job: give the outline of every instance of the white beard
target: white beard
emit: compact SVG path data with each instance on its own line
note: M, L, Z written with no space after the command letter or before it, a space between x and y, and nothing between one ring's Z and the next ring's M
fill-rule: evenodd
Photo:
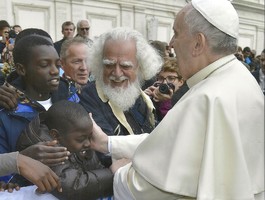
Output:
M126 111L130 109L135 103L135 102L140 95L140 85L138 81L133 82L135 83L129 83L128 87L126 88L118 87L114 88L108 85L102 85L103 92L109 99L109 101L118 107L123 111Z

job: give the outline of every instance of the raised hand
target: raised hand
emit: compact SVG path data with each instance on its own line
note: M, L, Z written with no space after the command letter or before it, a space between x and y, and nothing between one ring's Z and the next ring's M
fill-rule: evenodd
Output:
M93 119L91 113L89 113L90 116L92 120L93 124L93 131L92 136L90 140L90 147L93 149L102 153L108 153L108 137L96 123Z

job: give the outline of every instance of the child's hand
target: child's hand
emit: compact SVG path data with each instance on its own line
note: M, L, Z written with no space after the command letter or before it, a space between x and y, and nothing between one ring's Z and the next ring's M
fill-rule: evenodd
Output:
M15 183L14 185L14 183L10 183L0 182L0 192L3 191L7 190L8 192L12 193L14 189L18 191L20 188L20 186L19 185Z

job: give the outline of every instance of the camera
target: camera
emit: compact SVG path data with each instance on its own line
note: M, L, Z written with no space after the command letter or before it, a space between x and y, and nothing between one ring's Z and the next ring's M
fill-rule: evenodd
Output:
M170 90L171 88L174 92L175 89L175 86L171 83L165 84L163 83L159 84L161 83L157 83L153 85L157 87L158 85L159 87L159 92L163 94L170 94Z
M11 30L7 33L9 34L9 38L16 38L17 35L15 31L13 30Z

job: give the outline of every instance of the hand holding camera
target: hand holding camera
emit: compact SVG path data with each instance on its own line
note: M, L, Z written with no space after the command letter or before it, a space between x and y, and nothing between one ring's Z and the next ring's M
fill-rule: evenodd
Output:
M174 90L173 91L175 90L175 86L171 83L166 83L168 84L162 83L155 83L154 85L159 88L159 92L163 94L170 94L170 89Z
M172 96L174 92L175 88L175 86L171 83L163 83L157 82L151 87L155 87L155 89L153 91L153 99L155 102L159 102L164 101L170 99L171 99Z

